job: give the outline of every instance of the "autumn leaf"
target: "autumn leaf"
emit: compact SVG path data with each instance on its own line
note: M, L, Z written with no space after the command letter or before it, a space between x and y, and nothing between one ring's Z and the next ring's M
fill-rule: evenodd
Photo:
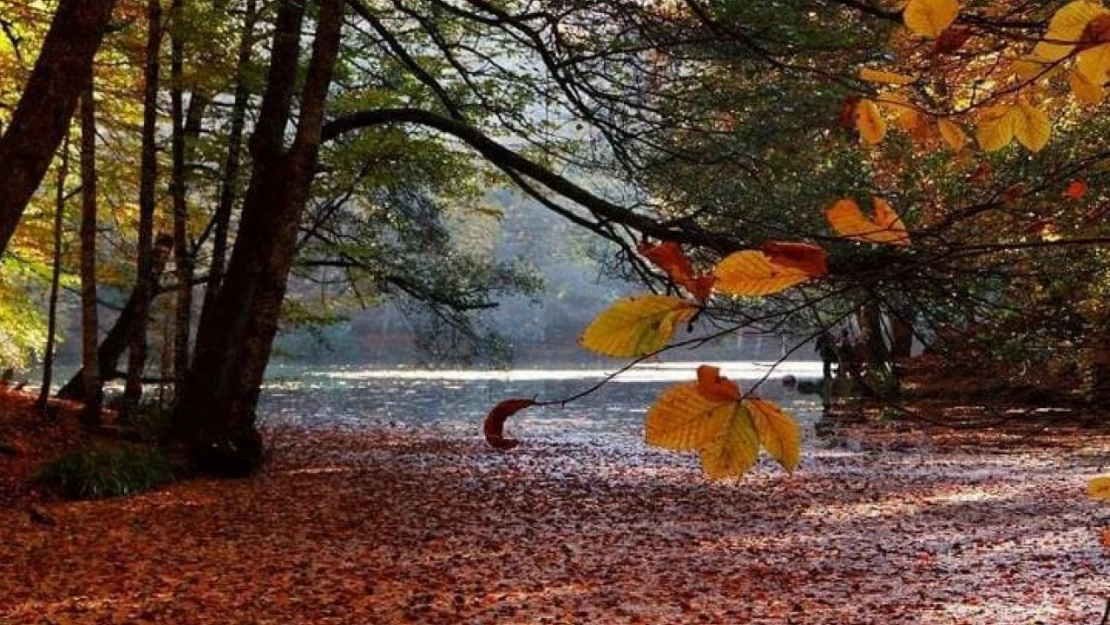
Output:
M1093 498L1099 500L1110 501L1110 476L1095 477L1088 483L1088 494Z
M1074 95L1082 104L1089 105L1097 105L1103 100L1105 93L1103 87L1092 82L1085 76L1077 71L1073 71L1068 74L1068 81Z
M619 300L599 315L586 330L580 343L588 349L604 355L616 357L637 357L657 351L665 346L673 335L677 326L688 321L696 314L698 307L689 301L674 297L659 295L642 295Z
M1105 84L1110 76L1110 44L1102 43L1082 50L1077 56L1076 60L1075 71L1092 84L1100 87ZM1101 17L1110 19L1110 15L1105 15Z
M977 122L976 137L980 148L986 151L996 151L1005 147L1012 141L1014 134L1014 118L1009 114L1010 108L1006 106L994 106L983 110L979 116Z
M827 253L822 247L810 244L797 242L767 241L759 248L773 264L798 269L813 277L823 276L827 274Z
M764 252L756 250L746 250L730 254L716 266L714 273L717 279L716 288L721 293L738 296L755 297L770 295L792 287L809 279L812 275L798 268L774 263Z
M742 396L739 388L735 383L720 375L720 371L718 367L707 365L701 365L697 371L697 380L696 387L698 391L707 398L714 401L739 401Z
M872 219L864 215L858 204L852 199L842 199L834 203L826 209L826 217L831 227L840 235L850 239L862 241L895 245L910 245L910 237L901 219L885 200L876 196L873 201L876 218Z
M751 416L759 437L759 441L769 454L785 468L788 472L792 472L799 462L801 454L801 430L797 423L780 407L769 401L756 398L744 400L744 405Z
M861 68L859 75L861 79L868 82L897 85L903 85L913 83L916 79L913 77L887 71L870 68Z
M857 95L849 95L841 104L838 114L838 126L847 129L853 129L856 125L856 110L862 98Z
M675 451L697 451L710 444L717 436L728 420L734 417L738 404L732 399L720 400L712 399L699 391L697 383L683 383L668 388L655 404L650 408L645 420L645 443Z
M955 21L960 9L959 3L955 0L909 0L903 11L903 19L905 24L911 31L920 36L936 40Z
M703 470L709 479L722 479L741 476L757 462L759 449L759 437L748 411L739 403L731 404L732 414L709 445L702 449L699 453Z
M960 126L950 120L942 118L937 122L940 135L948 147L954 152L959 153L964 149L967 140L966 135Z
M700 302L708 301L715 279L709 275L695 276L690 259L683 251L679 244L671 241L665 241L657 245L642 244L637 247L637 251L665 271L673 281L683 287Z
M968 28L951 27L944 30L937 39L934 49L936 54L950 54L959 50L969 40L972 35L972 31Z
M1078 200L1085 196L1088 190L1088 187L1085 181L1077 179L1072 181L1067 187L1064 192L1064 197L1073 200Z
M1049 62L1060 61L1073 52L1076 43L1080 42L1087 27L1095 18L1110 12L1099 3L1083 0L1079 0L1065 5L1053 15L1042 41L1035 46L1032 53L1035 58Z
M860 134L861 140L866 146L874 146L881 142L887 132L887 126L875 102L869 99L861 99L856 106L854 118L856 127Z
M1011 108L1008 114L1012 119L1013 134L1021 144L1033 152L1037 152L1044 148L1050 137L1052 124L1047 115L1041 110L1025 102Z
M505 437L503 433L504 424L508 417L525 408L536 405L536 401L529 399L509 399L500 402L494 406L488 414L484 422L483 431L488 444L497 449L511 449L520 444L518 440Z

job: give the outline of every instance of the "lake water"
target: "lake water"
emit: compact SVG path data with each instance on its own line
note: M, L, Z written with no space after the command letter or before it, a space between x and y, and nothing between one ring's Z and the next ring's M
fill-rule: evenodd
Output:
M380 426L403 427L434 427L457 433L479 433L485 414L499 401L510 398L533 398L544 401L563 399L591 387L617 369L520 369L501 371L396 369L272 365L268 371L258 413L265 423L349 427ZM614 378L600 389L563 407L530 408L510 418L506 430L519 437L550 435L564 436L605 434L640 437L645 413L663 391L672 384L694 380L698 363L679 362L642 364ZM761 379L756 395L775 400L806 425L820 417L821 401L817 395L804 395L781 385L782 377L789 374L800 380L819 380L822 363L790 361L772 369L771 363L735 362L707 363L721 367L722 374L738 382L745 393Z

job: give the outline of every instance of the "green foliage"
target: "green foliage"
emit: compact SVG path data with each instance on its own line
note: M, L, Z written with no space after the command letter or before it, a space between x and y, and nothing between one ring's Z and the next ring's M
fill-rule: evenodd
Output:
M119 444L98 443L85 448L70 452L43 468L36 476L37 481L65 497L75 499L95 499L134 494L152 489L173 479L175 471L174 465L164 453L153 447L129 443Z

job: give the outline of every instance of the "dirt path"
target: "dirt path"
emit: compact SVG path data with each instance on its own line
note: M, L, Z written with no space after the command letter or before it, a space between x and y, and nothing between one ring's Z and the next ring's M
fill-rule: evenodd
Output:
M834 624L875 623L1098 624L1110 592L1110 550L1099 544L1099 531L1110 526L1110 508L1085 499L1083 483L1106 458L1106 438L1069 450L995 452L979 457L958 449L873 452L809 448L801 469L790 477L766 463L738 484L709 484L700 479L695 458L656 453L624 437L530 439L512 453L491 453L475 439L454 438L432 431L306 432L283 430L274 433L274 458L266 473L249 481L184 483L132 499L46 505L58 526L33 525L23 510L0 510L0 623L322 624L327 623L761 623Z

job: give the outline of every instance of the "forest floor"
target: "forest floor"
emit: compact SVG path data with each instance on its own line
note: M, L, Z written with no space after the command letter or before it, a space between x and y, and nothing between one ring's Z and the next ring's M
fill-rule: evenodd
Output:
M1084 482L1110 465L1110 432L1088 428L1029 426L966 431L894 422L843 425L822 441L808 440L803 463L791 476L768 461L734 484L704 481L695 457L656 452L630 437L600 435L529 438L511 452L492 451L478 439L431 429L269 429L270 460L262 474L246 480L181 482L131 498L81 502L48 501L25 491L0 506L0 623L87 624L101 623L230 624L520 623L941 624L1100 624L1110 593L1110 507L1087 499ZM0 473L12 474L19 458L36 453L22 448L14 457L0 457ZM27 512L31 501L54 520L53 527L33 522Z

